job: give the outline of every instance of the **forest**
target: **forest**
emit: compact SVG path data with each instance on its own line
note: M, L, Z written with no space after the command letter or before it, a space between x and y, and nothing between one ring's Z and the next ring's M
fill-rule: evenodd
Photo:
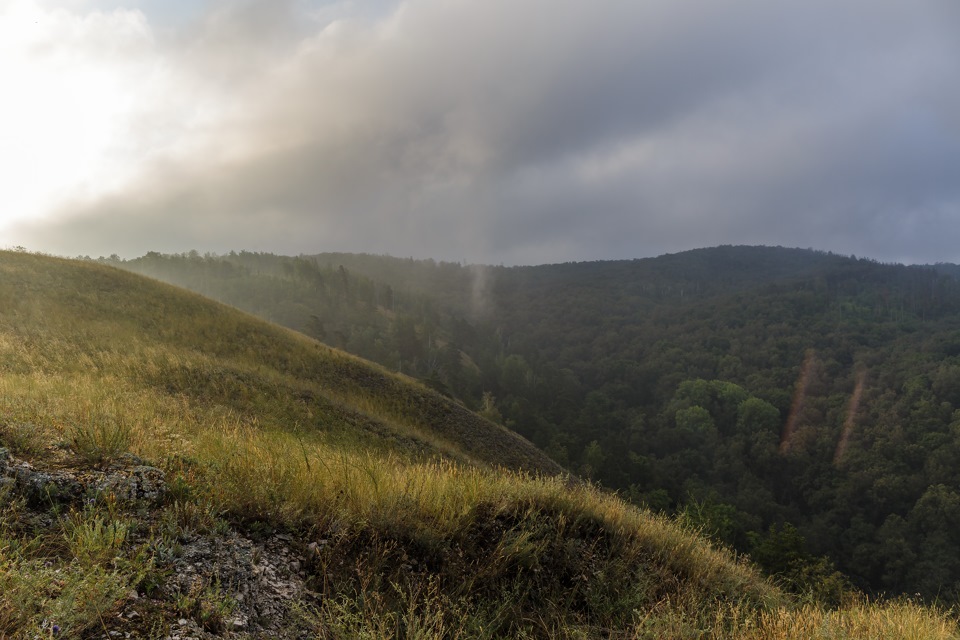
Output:
M918 594L929 601L960 597L960 284L955 265L904 266L804 249L722 246L647 259L518 267L494 267L355 254L324 254L287 257L261 253L146 255L137 259L104 258L100 261L183 286L407 374L531 440L566 468L650 509L676 514L723 544L745 553L788 586L827 601L851 585L869 594Z

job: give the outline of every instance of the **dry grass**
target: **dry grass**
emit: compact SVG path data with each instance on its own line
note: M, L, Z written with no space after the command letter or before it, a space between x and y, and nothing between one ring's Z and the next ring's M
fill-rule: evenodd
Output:
M764 611L719 607L714 613L714 620L703 631L702 635L685 635L683 623L672 628L668 625L657 630L656 635L639 635L639 637L700 637L720 640L730 638L749 640L948 640L958 638L957 621L948 613L905 600L874 603L862 601L850 603L838 610L826 610L810 605L795 609L780 608Z
M124 545L129 524L94 512L70 515L63 519L63 527L23 535L24 506L11 499L10 493L0 490L0 637L79 637L86 631L102 626L102 621L110 616L150 567L149 559L140 550Z

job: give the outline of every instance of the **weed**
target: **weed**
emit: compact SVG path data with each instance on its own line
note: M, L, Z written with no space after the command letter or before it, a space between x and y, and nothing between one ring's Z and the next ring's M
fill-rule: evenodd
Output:
M236 609L237 602L222 590L219 579L208 583L198 576L191 585L187 593L178 596L176 604L177 608L182 615L189 616L205 630L216 633L225 630L227 621Z
M18 455L35 456L41 454L51 442L51 434L44 428L29 422L13 422L0 427L0 439Z
M224 533L228 525L220 516L219 511L210 500L196 501L176 501L164 508L160 515L159 522L160 529L176 538L181 538L194 534L209 534Z
M130 584L125 576L96 565L86 566L71 563L61 564L18 554L11 555L0 540L0 637L31 637L43 628L46 620L48 630L55 624L60 627L63 637L80 637L84 631L98 626L101 619L108 616L124 598Z
M132 435L132 428L125 420L119 417L102 414L93 419L74 424L69 433L69 442L76 453L89 464L104 467L129 449Z
M84 566L102 565L112 560L118 553L126 541L130 525L126 521L116 520L89 509L83 512L71 514L64 524L64 534L70 553Z

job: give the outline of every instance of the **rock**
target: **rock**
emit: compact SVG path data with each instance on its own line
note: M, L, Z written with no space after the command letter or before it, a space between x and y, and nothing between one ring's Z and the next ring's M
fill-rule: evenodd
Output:
M9 487L21 494L33 506L49 507L54 505L76 503L87 497L101 493L111 493L124 502L141 501L156 505L166 494L165 476L163 470L143 464L119 468L116 464L109 472L90 473L56 470L46 471L37 469L28 462L16 460L6 448L0 448L0 488ZM129 462L143 463L137 456L129 455L120 459Z
M84 487L73 475L65 472L44 472L34 470L32 466L25 462L10 466L14 474L17 486L31 504L38 505L62 504L79 501L84 493Z
M157 587L162 593L145 597L134 591L127 591L127 609L117 613L118 623L129 629L145 624L150 615L143 609L157 598L171 603L188 594L217 599L227 608L219 634L204 629L189 617L169 620L168 640L231 638L269 638L273 640L297 640L314 636L315 629L297 613L297 606L319 606L320 595L306 590L303 553L318 555L328 542L323 540L304 547L293 535L281 534L258 541L232 530L212 532L196 531L177 539L176 553L159 553L154 557L165 578ZM145 464L136 456L122 457L107 469L82 468L75 470L37 468L12 456L6 448L0 448L0 494L10 492L15 496L27 498L33 526L44 528L59 526L57 519L64 511L57 506L68 502L73 509L103 494L113 495L122 509L136 508L138 517L148 519L144 531L160 515L157 507L166 495L167 487L163 471ZM124 638L105 629L90 637ZM52 577L56 580L61 569L56 568Z
M211 588L234 601L233 609L226 619L226 637L233 637L231 633L238 633L238 637L268 637L276 640L309 636L309 627L302 628L293 635L291 621L297 618L293 608L301 603L317 605L318 596L306 590L303 577L289 572L288 567L294 562L300 562L290 545L275 537L258 543L233 531L214 536L203 535L183 544L183 555L171 560L166 568L170 570L171 578L164 587L170 600L197 588L196 581L202 580L203 588ZM183 637L187 629L182 629L177 632Z
M147 463L142 459L134 454L127 452L118 456L117 461L114 466L124 467L135 466L143 466Z
M156 503L163 497L166 491L165 476L163 471L157 468L144 465L140 465L129 469L123 469L106 475L95 484L94 488L96 492L113 493L119 500L130 501L144 501L150 503Z

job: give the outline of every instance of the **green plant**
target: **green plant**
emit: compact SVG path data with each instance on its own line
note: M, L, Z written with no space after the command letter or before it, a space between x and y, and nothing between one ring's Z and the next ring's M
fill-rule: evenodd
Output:
M185 501L175 501L164 508L160 515L159 522L162 531L169 534L175 538L181 538L190 534L223 533L228 525L220 516L220 510L209 500L196 501L189 500Z
M222 590L219 580L208 583L198 576L192 583L187 593L178 596L176 605L181 614L189 616L205 630L216 633L225 630L227 622L232 613L236 610L237 602Z
M73 513L64 523L64 534L71 554L86 567L106 563L114 558L126 541L130 527L128 523L122 520L116 520L89 509L79 513Z
M128 450L131 442L132 429L125 419L115 416L101 414L92 419L74 424L69 433L69 443L78 455L91 465L104 466L108 464Z
M124 599L132 583L127 575L94 564L64 563L13 550L0 538L0 637L21 638L34 638L38 631L52 632L55 624L60 630L60 637L80 637L88 630L100 625Z
M16 453L22 455L34 456L42 453L51 441L51 434L44 428L30 422L11 422L0 427L0 438L5 443Z

